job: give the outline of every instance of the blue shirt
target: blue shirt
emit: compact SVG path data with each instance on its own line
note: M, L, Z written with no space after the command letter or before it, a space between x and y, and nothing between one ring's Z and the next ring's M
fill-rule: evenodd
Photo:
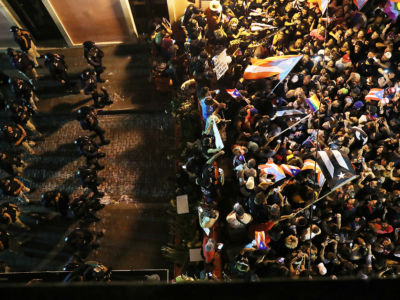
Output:
M214 111L214 109L212 105L206 105L205 103L205 99L204 97L201 101L202 115L204 121L206 121L207 120L209 116L211 116Z

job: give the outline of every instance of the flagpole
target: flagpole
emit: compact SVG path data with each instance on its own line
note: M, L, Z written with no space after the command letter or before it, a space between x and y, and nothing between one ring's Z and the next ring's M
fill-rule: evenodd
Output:
M251 101L247 98L242 95L241 97L249 106L251 103Z
M280 80L275 86L269 93L268 96L272 94L277 87L278 87L280 83L282 83L285 78L287 77L290 72L288 73L287 73L285 77L281 79ZM294 66L293 66L291 70L296 66L299 61L299 59Z
M274 91L279 85L286 77L285 75L285 78L284 78L278 82L278 85L277 83L273 89L272 89L268 95L268 96L272 94Z
M294 217L301 212L305 210L315 204L328 196L334 192L338 189L347 184L355 179L359 177L359 175L356 175L346 180L332 190L331 190L327 193L322 196L306 206L298 211L294 213L293 217Z
M312 242L311 242L313 209L312 210L312 205L313 205L326 197L334 191L342 185L340 185L333 190L318 199L319 193L321 192L322 186L318 192L318 194L314 186L314 190L313 197L314 201L310 204L300 211L302 211L310 207L309 222L309 231L310 233L309 238L310 242L308 260L308 267L309 273L311 270L311 254ZM320 119L319 108L316 112L317 122L317 128L316 141L314 163L314 182L318 182L317 165L317 158L319 146ZM324 44L323 42L324 50L322 66L325 70L325 58L326 42L327 36L328 24L329 12L328 14L329 6L329 0L327 0L328 4L325 10L326 16L325 29ZM324 12L322 12L323 17Z
M301 119L289 127L279 133L271 138L272 140L289 130L293 128L299 124L303 121L312 116L312 114L308 114L307 116Z

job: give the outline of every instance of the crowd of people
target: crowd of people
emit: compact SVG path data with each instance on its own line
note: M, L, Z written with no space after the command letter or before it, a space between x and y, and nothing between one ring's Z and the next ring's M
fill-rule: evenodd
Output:
M2 201L0 205L0 252L8 249L13 250L23 247L22 242L15 242L15 238L7 231L8 225L23 231L30 231L29 227L20 220L21 210L19 204L32 204L27 194L33 191L24 184L24 170L29 164L30 159L38 155L33 148L38 141L44 141L44 136L36 128L31 117L38 112L39 99L35 92L39 82L39 77L36 69L41 67L38 60L44 59L44 65L48 70L52 78L64 88L66 93L79 93L80 89L93 99L93 106L81 106L77 112L77 118L83 130L95 133L91 136L80 136L75 140L76 150L86 158L86 165L80 167L76 174L82 187L86 188L80 196L74 197L66 192L59 190L46 191L42 194L40 204L44 207L57 211L63 218L71 220L79 220L78 227L72 230L65 239L72 255L64 270L72 271L64 281L89 280L109 281L111 274L111 270L98 262L84 262L90 251L99 247L98 240L103 236L103 232L94 232L89 225L100 220L95 213L105 206L99 202L104 195L98 188L104 180L96 174L105 167L98 161L107 155L101 150L101 146L107 145L111 142L105 139L105 130L100 127L97 115L97 108L102 108L113 103L112 98L104 87L98 88L98 83L106 82L99 76L104 72L105 68L102 64L103 52L93 41L87 41L83 43L84 57L91 67L81 74L80 82L72 79L67 72L68 68L63 55L56 53L46 53L42 55L37 51L34 41L28 31L14 26L10 30L14 35L16 43L20 46L20 50L9 48L5 51L10 60L10 64L19 72L20 77L9 77L0 71L0 93L1 107L7 114L2 129L3 137L9 144L8 150L0 154L0 168L9 175L0 179L0 188L4 196L8 196L11 201ZM5 263L1 263L3 271L8 270ZM95 141L97 136L101 142Z
M158 91L171 92L189 107L190 115L196 115L203 129L193 135L199 138L185 145L180 182L201 191L201 199L188 199L196 205L202 237L203 273L207 278L223 277L215 272L220 269L227 277L253 280L268 277L312 278L317 277L337 278L347 276L362 278L395 276L399 274L400 241L399 236L400 200L400 121L398 114L400 107L400 23L385 13L386 1L369 0L361 10L350 0L332 0L323 15L317 2L296 0L256 1L211 1L205 11L189 4L181 18L171 25L163 19L154 21L153 46L153 74ZM316 156L317 151L334 151L347 158L358 177L336 189L320 182ZM242 78L245 71L254 59L302 54L301 59L284 79L271 76L255 80ZM286 165L297 172L282 175L263 172L264 164ZM226 50L228 67L223 75L216 74L215 58ZM319 109L313 110L308 103L310 98L319 99ZM378 98L369 97L371 90L381 92ZM284 114L290 110L308 118ZM189 277L199 277L199 273L187 273ZM315 200L329 193L321 202ZM179 187L179 192L192 190Z

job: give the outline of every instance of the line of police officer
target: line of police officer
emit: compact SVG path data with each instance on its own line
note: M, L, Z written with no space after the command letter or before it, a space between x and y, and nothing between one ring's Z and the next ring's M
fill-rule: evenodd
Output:
M53 78L65 87L66 92L70 92L76 87L66 72L68 68L62 55L55 53L46 53L43 57L39 54L29 32L13 25L12 30L16 42L20 45L21 51L9 48L6 52L10 59L11 65L15 67L23 78L11 78L0 72L0 95L2 107L11 110L13 123L8 123L2 127L3 134L12 146L18 148L23 147L30 155L37 155L32 148L35 144L31 136L41 139L42 135L31 121L31 117L37 110L38 97L34 94L38 76L36 69L40 67L36 58L45 58L44 64ZM86 257L90 250L98 247L96 239L102 236L102 232L93 232L88 229L89 224L98 220L94 213L103 207L99 200L104 194L97 189L103 180L97 176L97 172L105 167L98 163L105 155L92 137L85 136L77 138L76 143L81 154L86 157L86 166L80 168L77 175L80 179L81 185L88 188L86 192L70 201L69 195L62 191L47 191L42 195L41 204L46 207L54 208L64 217L70 217L82 219L81 226L73 230L65 240L81 263L77 271L82 269L82 258ZM99 76L106 70L102 65L103 52L91 41L83 42L84 50L84 56L93 69L85 70L81 76L84 92L92 96L97 109L113 103L106 89L101 87L101 94L97 90L97 83L105 81ZM23 159L23 153L0 153L0 167L12 176L0 180L0 188L5 195L17 197L27 203L31 202L26 195L31 190L15 177L21 176L24 169L27 165ZM103 137L105 132L99 125L96 108L86 106L81 108L78 112L78 118L83 129L93 131L100 139L102 145L106 145L110 142ZM8 202L0 205L0 224L14 224L25 229L30 230L19 218L20 210L18 206ZM10 247L10 236L4 229L0 229L0 252ZM90 268L92 273L96 273L96 268ZM28 135L26 131L31 132L32 136Z

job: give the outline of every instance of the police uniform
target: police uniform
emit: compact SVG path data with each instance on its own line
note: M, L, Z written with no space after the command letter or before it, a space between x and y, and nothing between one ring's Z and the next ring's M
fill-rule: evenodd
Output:
M5 231L1 229L0 230L0 252L9 248L10 240L10 235ZM1 215L0 218L1 219ZM1 224L1 221L0 222Z
M39 66L37 59L41 56L37 51L36 45L35 44L32 39L32 37L29 31L25 30L23 30L13 25L10 29L11 32L13 32L16 43L20 46L21 50L27 53L30 57L34 63L34 66L37 67Z
M87 130L94 131L99 138L100 138L102 146L103 145L107 145L110 141L105 139L104 135L105 131L105 130L100 127L99 124L96 112L94 108L86 106L85 106L78 110L78 119L83 130Z
M54 191L48 191L43 194L42 193L41 202L42 206L49 208L56 208L57 211L65 218L68 214L69 202L69 197L67 193L56 190L52 190Z
M8 177L0 180L0 188L3 192L6 195L11 196L18 197L22 200L24 200L27 204L31 201L25 196L24 192L30 192L30 189L25 186L24 184L14 177Z
M10 59L10 64L20 72L27 80L31 80L31 79L35 80L39 77L37 72L35 68L34 67L34 63L32 60L26 53L8 48L7 53Z
M26 132L21 125L17 124L15 125L17 126L11 125L5 125L3 128L3 133L4 135L7 139L9 143L14 145L15 146L22 146L31 154L35 154L34 150L30 147L36 144L32 141L27 141L26 134Z
M104 180L104 178L98 178L96 170L88 168L81 167L77 173L79 177L82 187L86 187L93 191L96 196L100 196L100 197L104 196L104 193L100 192L99 193L98 187Z
M97 91L97 85L96 72L92 70L85 70L81 75L82 84L83 86L83 90L85 95L91 95L94 102L94 106L99 109L101 106L99 102L99 98L100 96L98 92Z
M17 99L20 99L24 101L26 105L29 105L35 111L37 111L37 107L36 105L39 101L38 97L35 95L33 87L28 81L18 78L11 78L10 77L9 82L11 89L14 93Z
M104 208L104 205L100 204L99 200L95 195L89 196L91 195L82 195L80 196L73 199L73 200L70 204L70 208L76 218L83 218L87 220L88 221L96 221L100 220L95 216L96 211L100 210L100 209Z
M44 57L45 58L45 62L44 63L51 75L55 80L59 81L68 89L72 88L72 84L68 76L67 71L68 67L64 59L63 55L48 53L46 53Z
M104 168L104 166L100 165L98 159L105 157L105 153L100 152L100 148L99 147L90 137L86 136L82 137L79 137L75 142L75 143L78 147L80 154L86 157L86 164L88 168L93 167L94 165L95 169L100 170Z
M99 82L103 82L105 81L100 78L100 75L104 72L105 68L105 67L102 66L102 59L104 55L103 51L96 46L94 42L88 41L87 41L83 43L84 49L84 55L87 61L90 65L94 67L96 74L98 83Z
M35 126L31 121L31 115L32 117L34 111L31 108L24 105L23 104L13 103L10 108L11 108L12 116L13 121L17 124L24 126L34 133L38 136L42 136L42 134L37 130Z
M1 153L0 154L0 168L2 169L9 174L15 176L19 176L22 174L24 165L25 164L24 162L19 155L12 155Z

